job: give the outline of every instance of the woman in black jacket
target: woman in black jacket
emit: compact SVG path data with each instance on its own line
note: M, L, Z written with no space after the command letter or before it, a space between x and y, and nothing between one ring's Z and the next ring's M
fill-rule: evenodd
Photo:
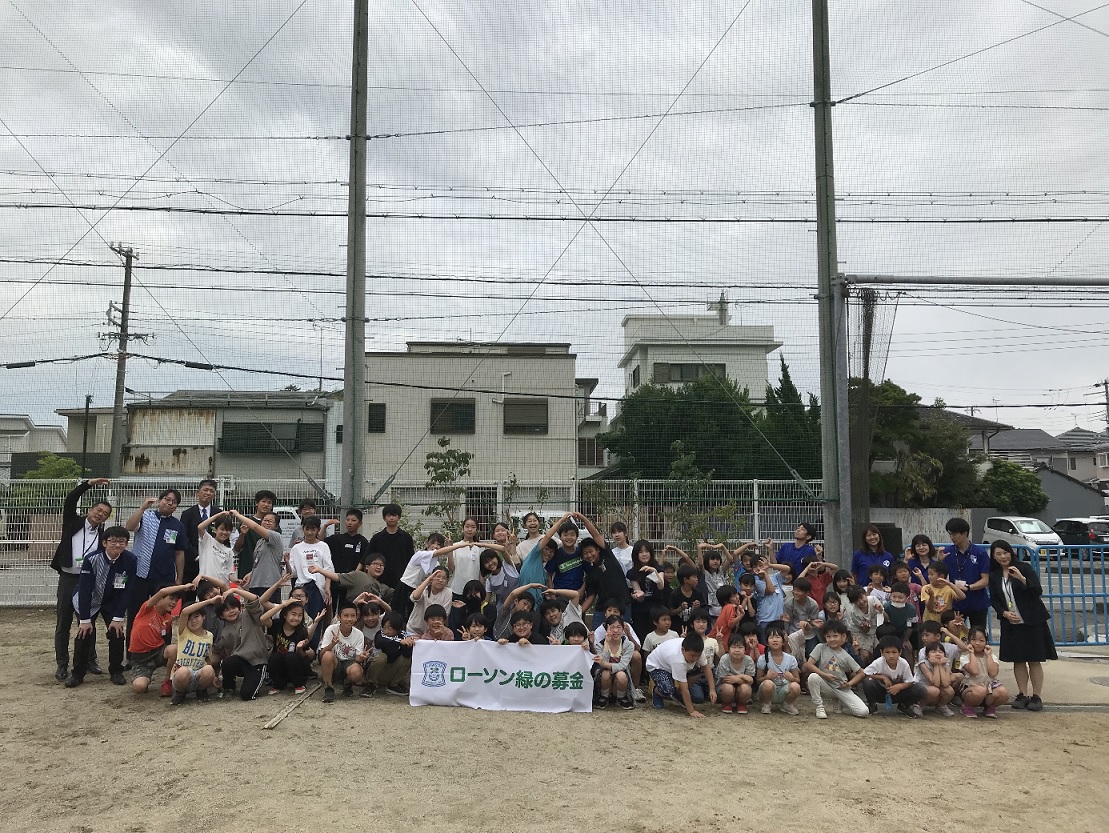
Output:
M1018 693L1012 704L1013 708L1040 711L1043 706L1041 698L1043 683L1042 661L1058 659L1048 623L1050 615L1042 599L1042 588L1036 571L1031 565L1018 559L1007 542L997 541L990 546L991 559L989 579L990 602L1000 619L1000 642L999 661L1013 663Z

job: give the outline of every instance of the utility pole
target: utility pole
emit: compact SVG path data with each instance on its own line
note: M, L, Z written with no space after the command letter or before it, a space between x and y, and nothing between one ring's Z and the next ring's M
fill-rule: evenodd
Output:
M92 398L92 394L87 394L85 398L82 447L81 458L81 469L82 477L85 477L88 473L87 463L86 465L89 427L89 414Z
M873 387L872 376L872 352L875 314L878 296L877 291L870 287L863 287L857 292L860 303L856 307L861 310L861 366L859 370L859 382L851 399L850 444L852 450L851 483L851 494L855 499L852 506L852 529L860 529L870 523L869 509L870 479L870 452L873 433L872 422L871 394Z
M365 377L366 187L367 86L368 82L368 0L355 0L354 10L348 197L348 211L345 356L341 499L344 506L351 507L362 504L362 485L365 480L365 440L367 432Z
M833 154L827 0L813 0L813 28L814 112L818 269L818 326L820 351L822 471L824 500L824 535L826 546L843 557L852 551L849 424L847 400L848 379L846 325L846 286L838 272Z
M1106 379L1101 382L1095 383L1094 387L1101 387L1103 391L1105 400L1106 409L1106 413L1105 417L1107 426L1106 430L1109 434L1109 379Z
M118 348L109 467L109 477L114 479L119 476L122 466L122 449L124 437L124 403L127 351L129 335L129 313L132 273L133 249L120 243L109 246L115 253L124 259L124 280L122 302L119 312Z

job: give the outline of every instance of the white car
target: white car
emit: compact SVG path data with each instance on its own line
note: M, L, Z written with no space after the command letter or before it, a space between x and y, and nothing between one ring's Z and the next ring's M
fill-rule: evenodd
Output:
M1057 547L1063 545L1059 535L1041 520L1035 518L1014 516L989 517L985 523L983 534L983 543L988 545L996 541L1005 541L1015 547L1023 546L1035 549L1041 547Z

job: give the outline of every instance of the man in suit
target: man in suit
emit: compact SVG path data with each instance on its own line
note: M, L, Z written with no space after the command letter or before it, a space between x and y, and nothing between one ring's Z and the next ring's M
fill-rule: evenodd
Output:
M68 677L70 632L74 616L73 597L78 585L84 560L100 549L105 522L111 514L113 506L105 499L99 499L92 504L83 516L77 508L81 498L91 487L109 485L109 478L84 479L67 495L63 508L60 541L50 565L58 574L55 649L57 668L55 678L61 682ZM102 674L93 648L89 656L88 671L94 674Z
M214 502L217 491L217 483L211 479L203 479L198 485L196 495L196 505L189 507L182 513L181 520L185 530L185 563L183 579L185 583L191 582L199 574L199 540L198 527L203 520L207 520L218 514L221 510Z

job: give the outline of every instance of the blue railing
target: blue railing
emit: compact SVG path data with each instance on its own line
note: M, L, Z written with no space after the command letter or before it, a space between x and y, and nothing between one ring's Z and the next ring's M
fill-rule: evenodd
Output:
M1043 599L1051 615L1051 627L1056 645L1072 646L1101 644L1109 646L1109 577L1106 569L1109 564L1109 545L1048 547L1016 547L1021 557L1037 569L1043 590Z

